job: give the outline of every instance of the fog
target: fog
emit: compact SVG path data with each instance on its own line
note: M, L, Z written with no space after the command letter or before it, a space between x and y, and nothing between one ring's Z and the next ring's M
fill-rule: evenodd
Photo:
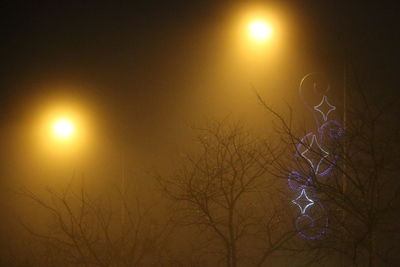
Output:
M383 80L389 94L395 86L394 73L382 73L380 66L390 66L394 61L385 61L384 44L378 55L369 57L370 48L360 48L360 43L368 40L371 47L377 47L376 36L388 37L375 27L370 35L362 33L360 24L367 19L367 15L354 15L355 23L350 26L355 8L352 4L346 14L344 4L333 9L332 5L271 2L208 2L196 1L191 4L187 3L138 4L82 3L7 5L8 52L4 53L6 83L2 92L1 165L1 204L2 214L1 233L2 247L13 247L29 243L32 238L20 222L42 233L51 230L52 220L50 213L32 201L32 195L51 201L51 192L64 192L68 188L79 193L83 187L91 197L108 199L119 221L125 222L127 215L121 206L119 193L123 192L127 203L140 203L144 210L152 206L152 220L166 223L173 210L180 209L166 199L157 177L174 177L189 154L201 153L202 149L196 142L200 129L207 128L211 121L221 121L229 125L239 124L258 138L264 138L274 143L279 140L276 117L263 107L257 94L274 110L286 118L291 111L297 128L312 126L313 119L299 96L299 85L302 78L310 72L326 73L331 87L330 95L337 108L336 120L342 119L343 107L343 85L346 80L353 81L352 75L359 70L367 84L378 84ZM188 266L188 259L193 255L185 244L196 241L196 231L182 227L177 223L178 232L172 235L170 252L176 258L183 259L181 263L156 263L144 262L141 266ZM255 43L246 32L249 19L258 16L266 17L274 29L271 39L264 43ZM51 123L60 116L68 117L74 122L76 130L71 139L61 141L52 136ZM295 266L287 263L288 257L278 254L270 261L277 266ZM203 266L217 266L212 255L206 255ZM301 264L307 257L302 255L296 259ZM134 266L116 262L114 266ZM367 13L373 10L375 6L367 6ZM382 11L379 16L383 18L386 13ZM245 257L256 257L251 253Z

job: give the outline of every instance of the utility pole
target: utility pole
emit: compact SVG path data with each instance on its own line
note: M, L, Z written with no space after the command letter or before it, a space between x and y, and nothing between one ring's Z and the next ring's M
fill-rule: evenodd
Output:
M343 158L343 163L342 184L342 195L344 195L347 189L346 168L346 164L347 144L346 140L347 118L347 69L346 62L344 62L343 69L343 125L344 137ZM345 266L345 257L343 253L342 256L342 266ZM346 249L346 244L344 239L343 244L343 251L347 250ZM343 209L343 214L342 218L344 224L345 221L345 212ZM345 235L341 238L345 239L347 235Z
M121 197L121 221L124 226L126 222L126 200L127 180L127 172L126 155L124 151L122 154L122 168L121 187L120 191Z

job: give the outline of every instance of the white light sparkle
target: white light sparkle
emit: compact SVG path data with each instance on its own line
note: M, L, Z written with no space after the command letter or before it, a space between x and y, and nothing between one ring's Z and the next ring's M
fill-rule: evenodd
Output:
M312 138L311 143L307 148L306 150L301 153L301 154L305 160L306 159L309 162L311 167L314 171L315 174L317 174L321 163L327 156L328 158L329 153L323 149L320 145L317 140L316 135L313 135ZM305 155L308 153L317 153L318 156L322 156L321 157L315 164L312 159L309 158ZM313 147L315 143L318 149L318 150L313 148Z
M304 214L308 208L314 204L314 201L308 197L304 188L303 188L300 195L294 200L291 201L298 206L300 208L301 214ZM304 207L303 205L304 203Z
M324 121L327 121L329 113L337 109L336 108L336 107L332 105L328 102L327 97L328 96L324 95L321 101L318 105L314 106L314 110L320 112L323 117ZM324 106L326 106L328 107L326 112L320 109Z

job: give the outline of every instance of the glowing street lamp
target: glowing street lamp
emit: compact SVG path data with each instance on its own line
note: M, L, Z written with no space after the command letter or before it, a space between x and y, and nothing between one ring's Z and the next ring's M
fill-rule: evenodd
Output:
M248 28L251 35L254 40L259 41L264 41L270 38L272 34L273 30L271 26L265 22L260 20L256 20L258 21L253 21L249 24Z
M70 138L73 134L75 129L74 125L70 120L66 119L60 119L56 121L53 126L53 132L56 136L57 137L61 139L66 139Z

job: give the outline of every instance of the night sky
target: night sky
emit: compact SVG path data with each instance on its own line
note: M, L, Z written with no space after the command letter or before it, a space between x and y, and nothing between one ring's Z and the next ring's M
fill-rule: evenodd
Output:
M31 152L29 137L30 128L35 122L36 112L53 100L70 102L88 111L87 118L93 124L92 137L103 150L93 152L113 158L125 153L138 165L159 165L187 139L188 127L206 118L220 118L231 115L257 125L263 118L251 88L255 87L269 100L278 106L288 101L295 104L298 100L296 91L300 79L307 73L317 71L332 75L338 91L343 81L343 70L346 65L349 82L356 76L367 90L390 96L398 96L399 33L397 23L398 9L389 1L283 1L270 2L220 1L176 1L142 2L66 1L36 2L3 1L1 5L2 15L2 55L1 122L3 169L18 166L21 156L14 151ZM242 10L252 5L274 10L281 21L286 23L282 42L285 48L277 53L274 59L242 63L230 47L233 42L227 34Z
M221 28L232 8L247 1L154 1L146 2L62 1L40 2L4 1L1 5L2 13L2 70L3 84L1 92L1 118L3 126L17 123L18 113L33 99L51 93L52 89L44 89L40 85L44 83L78 83L91 88L83 91L72 92L89 100L95 105L103 107L107 120L118 133L124 126L129 123L126 114L143 128L151 120L156 120L172 107L167 105L177 105L176 101L190 89L192 80L196 83L201 82L201 77L218 57L224 36L218 36L212 31ZM383 84L385 88L396 89L399 37L395 4L388 1L259 1L268 6L277 6L291 19L290 30L295 56L300 54L312 62L311 66L298 62L296 68L304 73L319 70L339 69L346 61L351 71L357 71L364 78L366 83Z

